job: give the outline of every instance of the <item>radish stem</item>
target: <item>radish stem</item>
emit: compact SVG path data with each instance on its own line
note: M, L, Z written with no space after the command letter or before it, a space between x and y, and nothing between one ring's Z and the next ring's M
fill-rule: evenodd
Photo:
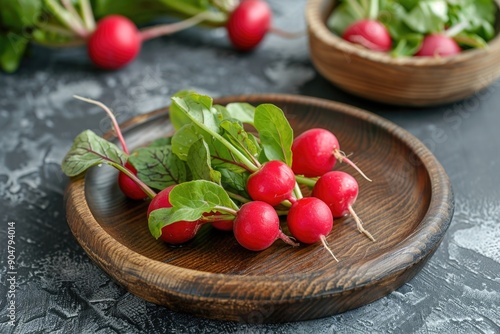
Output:
M297 175L295 176L298 183L303 184L310 187L314 187L317 181L317 179L308 178L301 175Z
M57 25L55 25L47 23L45 23L37 25L37 27L44 30L44 31L51 32L55 33L61 36L68 37L74 37L75 33L67 28Z
M196 15L200 13L200 8L189 4L185 1L173 0L160 0L163 4L169 7L175 12L177 12L182 15L187 17L191 17ZM207 15L205 22L213 26L224 26L227 21L227 14L219 12L213 11L209 11Z
M370 0L370 4L369 11L368 15L369 19L374 20L376 19L378 14L379 8L379 4L378 0Z
M94 31L96 27L96 23L94 17L91 5L89 1L90 0L81 0L80 2L81 6L82 18L85 26L88 31L92 32Z
M94 104L102 108L108 115L111 119L114 128L117 136L121 144L124 151L128 156L129 152L122 134L119 126L117 122L115 117L109 108L101 102L86 98L75 95L73 97L80 100L93 104Z
M230 214L234 216L236 216L238 213L238 211L231 208L230 208L223 206L214 206L213 209L218 211L222 211Z
M48 48L60 48L77 47L81 46L86 45L86 40L80 38L77 40L70 41L62 43L56 42L57 43L48 42L44 40L39 40L35 38L32 42L38 45L43 46L44 46Z
M363 8L357 1L358 0L351 0L350 3L351 6L350 6L354 11L356 13L352 13L354 14L360 19L366 16L365 15Z
M296 181L295 186L293 192L296 198L296 199L300 199L303 198L303 195L300 188L298 183Z
M461 32L466 28L467 28L468 23L466 22L461 22L444 31L444 35L448 36L449 37L453 37L457 35Z
M251 200L240 195L232 192L230 192L226 190L226 192L229 196L229 197L238 201L242 203L246 203L251 201Z
M86 31L85 25L74 6L71 0L61 0L61 2L64 7L69 12L72 17L73 22L84 30ZM88 30L87 33L88 35Z
M152 199L156 196L156 193L133 173L125 167L119 164L115 163L111 163L109 164L122 172L135 182L148 196L151 200Z
M155 26L143 29L140 33L143 41L155 38L160 36L172 34L179 31L183 30L196 25L204 21L210 16L210 12L202 12L198 14L182 21L170 24L162 25Z
M211 3L212 5L223 12L227 13L231 13L237 6L239 2L237 1L239 0L212 0Z
M232 220L236 217L234 215L230 214L228 215L218 215L204 216L199 220L201 221L209 223L214 222L224 221L228 220Z

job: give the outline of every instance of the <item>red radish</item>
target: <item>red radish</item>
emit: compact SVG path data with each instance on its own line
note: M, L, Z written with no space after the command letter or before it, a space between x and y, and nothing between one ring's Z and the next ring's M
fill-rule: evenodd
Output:
M350 42L361 45L368 49L376 51L386 52L390 50L392 46L392 40L388 30L380 21L369 19L363 19L351 24L343 33L342 38Z
M201 225L200 221L179 221L162 227L160 239L172 245L179 245L191 240L195 237ZM172 185L159 192L152 200L149 205L147 212L148 217L153 210L172 207L172 206L169 200L169 195L171 191L176 185Z
M330 252L334 259L338 261L334 254L329 248L326 241L326 236L331 232L333 225L333 217L329 208L324 202L317 198L313 197L306 197L296 201L290 208L287 219L287 225L292 235L301 242L308 244L312 244L321 241L326 249Z
M301 32L297 33L292 33L281 30L271 26L272 16L272 11L268 4L262 0L243 0L231 13L226 24L226 28L230 41L235 48L241 51L249 51L255 48L263 40L267 33L273 33L285 38L295 38L305 35Z
M334 218L339 218L349 214L351 214L357 225L358 230L373 241L376 241L371 234L363 228L361 221L355 212L352 207L356 200L359 192L359 187L356 179L347 173L340 171L332 171L325 174L318 179L313 189L312 195L324 201L331 211Z
M110 15L99 21L96 29L90 37L88 41L88 54L93 63L104 69L117 69L123 67L134 59L140 51L142 42L140 33L134 23L127 18L119 15Z
M159 192L151 201L148 207L147 213L147 217L149 217L150 213L156 209L173 207L172 206L169 200L169 195L172 190L175 186L176 185L172 185L168 187Z
M137 200L141 200L147 198L148 196L137 183L128 176L122 172L119 172L118 179L118 183L119 187L125 196L131 199ZM137 171L131 164L127 162L124 166L135 175L137 175Z
M243 204L237 213L233 227L234 236L240 245L249 250L256 251L261 251L271 246L278 238L283 240L284 242L293 246L298 246L292 240L281 231L279 218L276 212L272 206L262 201L254 201Z
M233 220L220 220L222 221L211 222L212 226L217 229L223 231L232 231L233 229Z
M259 44L270 29L271 25L272 12L269 6L265 1L259 0L244 0L236 7L229 17L226 27L229 38L234 47L242 51L249 51Z
M339 143L335 135L326 129L318 128L314 128L306 131L295 138L292 147L293 158L292 169L295 174L299 175L303 175L307 177L316 177L324 174L331 170L335 166L337 158L341 162L345 161L354 168L369 181L371 181L352 161L348 159L340 149Z
M420 48L414 56L440 57L445 57L454 55L458 54L462 51L460 47L455 40L451 37L445 34L430 34L425 37Z
M263 164L257 171L250 175L247 184L247 190L251 198L256 201L262 201L274 206L278 205L283 201L288 199L293 201L292 196L296 181L295 176L291 168L284 162L277 160L273 160Z

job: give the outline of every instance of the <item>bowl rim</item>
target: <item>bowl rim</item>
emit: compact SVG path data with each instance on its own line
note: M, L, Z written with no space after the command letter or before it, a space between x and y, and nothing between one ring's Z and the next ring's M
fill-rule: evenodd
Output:
M342 103L306 96L282 94L256 94L254 95L238 95L218 98L214 99L214 103L221 104L242 100L258 102L265 100L269 103L284 102L306 104L321 108L334 109L338 112L369 122L384 129L410 148L421 160L424 167L428 173L432 193L439 189L443 192L439 198L432 196L426 213L420 223L410 235L393 248L398 251L389 257L381 260L385 263L391 263L392 271L382 273L371 270L372 265L381 262L380 256L374 256L365 263L366 271L375 275L368 280L353 280L346 286L333 288L325 286L321 278L326 275L323 271L315 274L307 273L268 275L231 275L230 285L236 281L244 285L256 286L261 284L279 290L285 289L277 277L286 277L290 283L297 284L304 282L314 285L321 285L324 289L304 298L299 288L295 294L289 293L279 302L284 303L295 300L300 296L301 300L321 298L351 291L367 286L375 285L388 277L396 276L410 267L427 259L439 245L452 220L454 205L452 186L444 169L429 149L419 140L409 132L394 123L368 111ZM229 276L226 274L214 273L179 267L149 258L130 249L113 238L93 216L87 201L77 201L76 197L85 195L85 177L78 177L71 180L65 194L67 212L77 216L78 221L68 222L73 233L86 252L103 267L119 267L127 263L126 270L137 274L134 279L138 279L146 268L150 271L146 283L156 285L159 291L167 292L179 298L202 300L231 300L231 296L209 294L201 282ZM111 258L102 251L96 253L73 229L79 223L89 224L90 228L86 233L92 234L98 242L103 244L104 249L118 255L118 258ZM145 115L140 115L122 124L124 131L137 120L143 122L163 117L167 112L164 108ZM190 282L200 286L189 291L179 289L178 282ZM430 234L433 238L424 238L425 242L418 238ZM164 281L160 282L160 277L169 277L168 282ZM405 255L410 251L419 255L409 256ZM109 132L105 137L111 137Z
M377 63L418 68L423 67L438 67L445 64L455 65L470 61L474 59L495 53L500 53L500 34L498 31L494 38L489 42L487 48L479 49L478 48L465 50L457 55L449 57L403 57L395 58L386 53L373 51L346 41L329 30L323 18L325 14L321 11L324 6L336 0L308 0L306 7L306 18L308 33L314 36L328 46L346 54L346 56L357 56ZM497 7L497 21L500 14L500 0L493 0Z

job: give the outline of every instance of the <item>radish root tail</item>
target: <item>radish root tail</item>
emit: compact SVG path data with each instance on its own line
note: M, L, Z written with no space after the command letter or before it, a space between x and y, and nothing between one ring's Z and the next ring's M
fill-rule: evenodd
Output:
M371 235L372 234L365 229L364 229L363 225L360 219L352 208L353 207L349 206L349 211L355 221L359 232L364 234L371 240L375 242L376 241L374 237Z
M339 261L334 254L331 249L330 249L325 236L321 236L321 238L320 239L324 247L331 255L336 261L336 262L340 262Z
M342 163L342 162L346 161L345 162L352 167L359 173L367 180L370 182L372 182L372 180L365 175L359 167L347 157L345 153L339 150L335 150L333 153L333 154L338 161Z
M286 235L280 230L278 236L278 238L282 240L287 244L292 246L295 247L299 246L300 244L293 241L292 238Z

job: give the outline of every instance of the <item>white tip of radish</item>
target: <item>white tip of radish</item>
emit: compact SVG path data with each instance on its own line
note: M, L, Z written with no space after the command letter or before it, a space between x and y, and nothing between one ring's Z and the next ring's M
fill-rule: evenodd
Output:
M320 239L324 247L331 255L338 263L339 261L336 257L332 251L329 247L325 236L321 236L321 238Z
M359 167L347 157L345 153L339 150L335 150L333 153L333 154L338 161L342 163L342 162L346 161L345 162L352 167L367 180L370 182L372 182L372 180L365 175Z
M374 237L371 235L372 234L365 229L364 228L362 222L355 212L352 208L353 207L349 206L349 211L355 221L359 232L364 234L371 240L375 242L376 241Z

